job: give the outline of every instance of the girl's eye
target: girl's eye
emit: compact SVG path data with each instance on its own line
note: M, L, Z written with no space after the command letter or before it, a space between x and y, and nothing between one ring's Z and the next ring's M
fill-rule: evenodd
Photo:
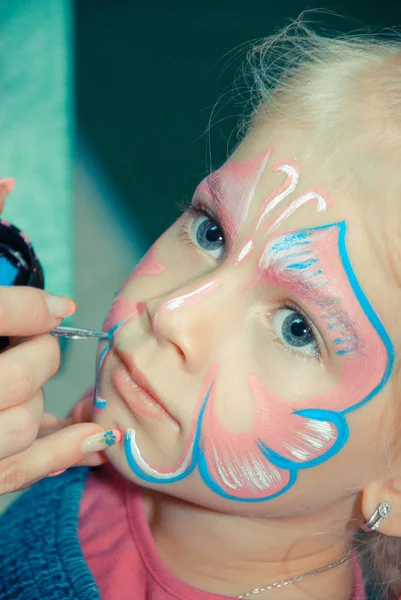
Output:
M301 353L319 356L319 348L312 327L307 318L295 310L288 308L283 308L276 311L272 319L272 324L275 332L281 342L290 347L294 351Z
M225 241L223 233L219 225L206 215L199 215L194 218L189 228L189 234L192 242L206 252L211 254L216 260L222 260L225 250Z

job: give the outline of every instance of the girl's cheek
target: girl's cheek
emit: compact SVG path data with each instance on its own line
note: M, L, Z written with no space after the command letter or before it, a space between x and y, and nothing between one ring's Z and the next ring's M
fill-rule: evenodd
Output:
M339 380L341 376L341 369L332 370L321 364L317 359L297 356L289 349L284 348L281 343L273 339L271 334L267 329L256 327L252 335L253 345L252 351L253 357L251 373L257 374L260 379L265 383L274 395L283 399L291 404L322 395L332 388Z
M152 246L136 267L115 298L103 327L106 332L126 318L133 318L138 315L141 309L140 304L156 297L171 293L182 286L186 286L209 271L213 266L195 247L181 239L180 232L181 228L185 226L185 217L183 216L170 227Z
M130 318L134 318L140 315L143 308L143 302L138 300L146 297L145 289L150 285L146 282L150 280L154 286L154 279L159 277L166 272L166 266L160 261L159 256L158 248L161 244L162 238L160 238L151 247L139 263L123 286L119 293L115 296L114 300L103 326L104 331L108 331L123 321Z

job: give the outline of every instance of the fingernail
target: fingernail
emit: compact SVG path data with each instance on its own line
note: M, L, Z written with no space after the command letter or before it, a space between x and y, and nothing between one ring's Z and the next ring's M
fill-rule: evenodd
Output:
M115 444L120 442L122 438L121 430L115 429L114 430L110 430L91 436L87 438L83 441L81 446L81 450L83 454L88 454L101 451Z
M71 316L75 312L76 308L76 304L70 299L66 297L62 296L56 296L48 293L45 300L48 307L49 311L54 317L61 318Z
M61 470L60 470L49 474L48 477L54 477L59 475L65 472L67 470L65 469Z
M8 194L14 189L15 185L15 180L11 178L4 178L0 179L0 188L3 188L5 193Z

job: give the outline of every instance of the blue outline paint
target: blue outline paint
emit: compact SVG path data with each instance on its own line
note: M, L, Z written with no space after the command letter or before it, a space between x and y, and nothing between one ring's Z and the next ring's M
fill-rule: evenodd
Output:
M358 281L350 262L347 251L345 241L346 227L346 223L343 221L335 224L339 229L339 251L341 260L348 277L349 282L362 309L381 339L387 351L388 358L385 372L381 381L363 400L342 412L346 414L353 411L366 403L373 397L380 392L387 382L391 374L394 363L394 349L391 340L379 318L375 312L363 291Z
M107 400L98 399L98 381L101 367L105 359L108 352L112 348L113 337L114 333L124 325L129 319L129 317L110 328L107 332L107 339L110 343L101 351L98 362L97 366L95 382L94 399L94 405L99 409L104 409L107 405Z
M303 409L292 413L316 421L329 421L336 427L338 434L334 444L322 455L309 461L299 462L288 459L275 452L262 441L257 442L257 446L263 457L278 468L283 469L289 472L289 483L277 493L261 498L241 498L228 494L212 477L208 468L204 450L200 445L202 424L205 410L210 396L212 385L208 391L199 414L194 443L191 463L187 470L179 476L162 480L156 477L150 477L139 468L131 452L130 437L126 434L124 444L127 461L130 467L135 474L146 481L159 484L172 483L185 478L198 466L199 473L202 479L209 488L222 497L233 501L254 503L264 501L278 497L290 489L297 480L298 471L311 468L324 462L338 453L349 439L349 430L345 415L365 404L382 390L390 377L394 363L394 350L391 340L379 318L376 314L359 284L350 262L345 244L346 223L343 221L303 230L297 233L286 235L285 240L275 243L270 250L277 253L284 249L284 241L293 246L310 244L306 237L317 231L338 227L338 245L339 255L350 285L360 306L386 348L388 358L385 371L379 384L364 398L352 406L342 411L333 411L321 409ZM341 349L337 354L346 354ZM329 322L328 329L333 329Z
M109 344L100 352L97 368L97 373L95 381L94 399L94 403L97 408L101 409L105 408L107 404L107 400L98 400L98 379L99 379L98 375L100 371L102 364L108 352L111 348L111 344Z
M293 414L313 420L318 421L327 421L333 424L337 430L338 434L336 441L327 451L320 456L308 461L302 462L285 458L268 447L263 441L259 441L258 446L263 455L271 462L281 469L292 470L301 470L313 467L324 462L338 453L345 444L349 437L349 429L345 418L342 413L321 409L302 409L304 410L294 411Z
M162 483L164 484L176 482L186 477L195 469L197 462L199 450L199 441L204 413L208 402L213 385L211 385L205 397L199 415L194 440L192 457L191 462L187 469L180 475L166 479L162 479L148 475L137 464L131 450L130 436L127 432L124 437L124 448L127 461L132 471L138 476L148 482L155 483Z

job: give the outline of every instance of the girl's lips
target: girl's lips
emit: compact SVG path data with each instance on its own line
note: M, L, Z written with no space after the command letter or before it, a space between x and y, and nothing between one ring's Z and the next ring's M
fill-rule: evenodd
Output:
M177 423L176 419L170 413L156 394L143 374L135 366L131 357L129 367L126 363L126 357L117 351L118 362L113 371L112 378L116 388L133 412L143 416L151 417L159 420L167 418Z

